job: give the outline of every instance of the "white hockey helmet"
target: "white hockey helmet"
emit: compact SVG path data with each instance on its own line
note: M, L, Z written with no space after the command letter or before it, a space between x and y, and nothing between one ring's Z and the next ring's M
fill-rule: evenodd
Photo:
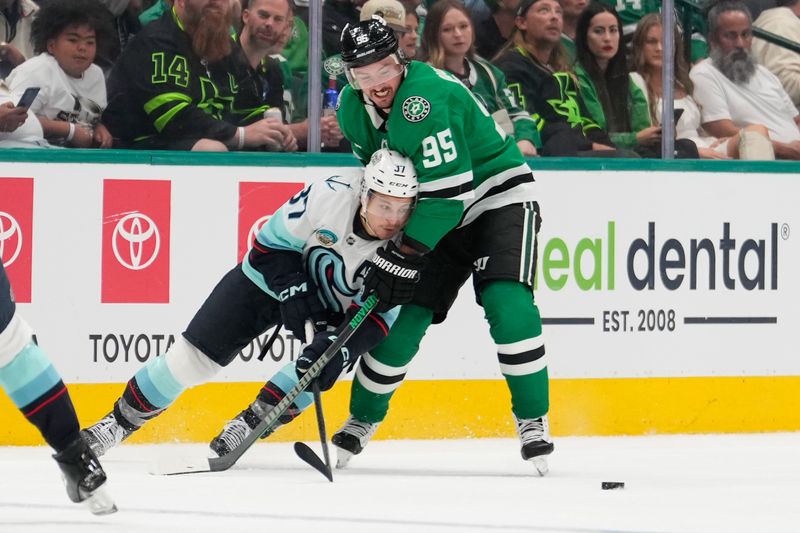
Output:
M416 198L419 189L417 174L413 163L408 157L387 148L381 148L374 153L365 168L362 182L361 197L362 206L366 207L368 199L369 192L372 191L395 197L405 197Z

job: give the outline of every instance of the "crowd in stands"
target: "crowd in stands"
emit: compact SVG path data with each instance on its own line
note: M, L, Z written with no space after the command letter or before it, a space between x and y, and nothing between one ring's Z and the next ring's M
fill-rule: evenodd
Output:
M156 149L214 151L255 150L293 152L306 149L310 128L319 129L323 150L348 152L351 148L339 129L332 101L317 124L308 123L309 0L0 0L0 147L50 147ZM347 82L338 48L341 31L347 24L379 15L396 31L405 58L426 62L461 81L494 118L499 131L514 138L525 156L661 157L663 31L659 0L325 0L322 6L322 86L310 90L340 90ZM674 27L675 157L713 159L800 159L800 54L752 36L754 26L800 43L800 0L714 0L704 15L694 13L690 50L683 52L683 28ZM17 105L30 87L39 91L28 105Z

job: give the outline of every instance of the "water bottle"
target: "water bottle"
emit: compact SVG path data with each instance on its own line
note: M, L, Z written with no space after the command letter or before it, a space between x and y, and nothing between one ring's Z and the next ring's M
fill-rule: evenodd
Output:
M324 92L323 96L322 111L322 115L325 116L335 115L339 94L336 88L336 78L333 76L329 76L329 86Z
M264 111L263 117L266 119L271 118L275 118L282 122L283 120L282 113L279 107L271 107Z

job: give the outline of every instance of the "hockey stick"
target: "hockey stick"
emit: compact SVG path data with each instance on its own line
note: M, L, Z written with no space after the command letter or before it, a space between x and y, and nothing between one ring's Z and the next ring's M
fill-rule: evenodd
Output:
M294 450L298 457L320 472L331 482L333 482L332 472L323 411L321 401L321 395L317 379L312 382L312 390L314 397L314 401L320 439L324 458L324 463L319 457L309 446L302 442L294 442Z
M324 475L329 481L333 482L332 470L331 470L325 426L324 415L321 400L321 394L319 386L319 379L312 380L312 388L315 411L321 444L325 459L324 463L319 457L309 446L302 442L295 442L294 447L295 453L304 461ZM315 329L314 325L311 321L307 321L305 325L305 333L309 343L315 334Z
M268 431L302 392L306 391L311 382L320 374L322 369L327 363L355 333L375 308L380 300L373 294L368 297L363 305L350 321L343 323L335 332L337 338L323 353L315 363L310 366L306 373L298 382L268 414L244 440L240 445L222 457L206 458L194 464L182 463L178 466L161 463L156 465L152 470L153 474L170 475L223 471L228 469L235 464L238 460L264 433Z
M279 323L265 344L262 348L257 358L260 362L267 356L266 355L274 343L282 327L282 323Z

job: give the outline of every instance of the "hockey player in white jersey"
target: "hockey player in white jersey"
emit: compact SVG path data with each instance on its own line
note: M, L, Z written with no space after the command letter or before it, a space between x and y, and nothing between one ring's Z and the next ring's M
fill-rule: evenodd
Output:
M69 393L60 375L44 352L33 339L31 326L16 312L16 304L10 281L0 260L0 390L4 390L26 419L38 429L44 439L57 453L53 456L61 470L68 496L73 502L86 504L92 513L100 515L116 512L117 508L106 489L106 474L96 457L80 434L79 422Z
M100 456L169 407L185 389L208 381L258 335L280 323L305 344L297 360L284 366L261 388L254 402L228 423L211 444L212 451L221 457L240 444L334 340L326 326L337 326L360 307L367 295L361 294L363 278L377 249L391 240L397 240L415 205L418 185L414 166L406 157L385 148L374 153L361 178L332 177L311 184L284 204L261 228L244 261L226 274L213 290L180 337L163 356L152 359L131 378L109 414L83 432L92 449ZM377 345L387 334L398 312L394 309L369 315L369 319L328 363L318 378L321 391L330 389L345 368L351 369L359 356ZM293 419L314 401L310 391L301 394L272 429ZM314 322L317 334L306 340L305 322Z

